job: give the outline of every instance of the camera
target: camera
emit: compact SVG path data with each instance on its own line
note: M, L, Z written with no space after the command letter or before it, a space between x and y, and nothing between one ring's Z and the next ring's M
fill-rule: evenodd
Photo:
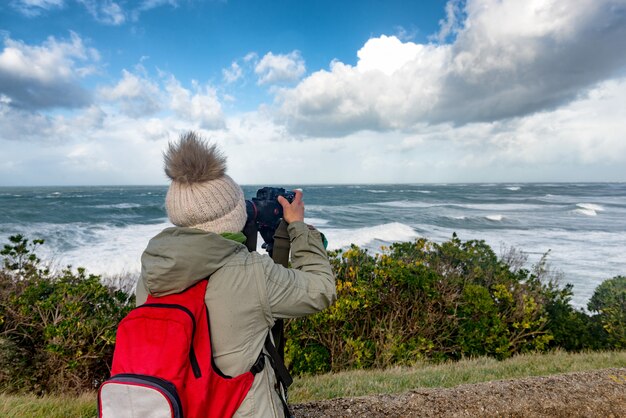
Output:
M246 225L246 230L257 229L264 241L262 248L266 249L270 254L272 253L274 238L274 234L283 216L283 208L277 200L278 196L283 196L290 204L295 197L295 192L285 190L284 188L270 187L263 187L257 191L256 197L246 201L247 220Z

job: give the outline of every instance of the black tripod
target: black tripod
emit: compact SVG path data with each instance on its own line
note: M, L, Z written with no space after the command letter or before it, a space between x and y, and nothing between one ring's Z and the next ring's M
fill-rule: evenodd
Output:
M284 408L286 417L293 417L287 403L287 390L293 381L287 369L284 364L284 351L285 347L284 326L284 321L278 318L271 330L271 332L274 343L273 345L268 337L265 343L265 348L269 355L278 380L283 388L284 396L279 392ZM287 224L282 218L273 235L267 231L262 231L265 243L264 247L274 262L288 268L289 253L290 251L290 242L287 228ZM248 221L245 226L243 232L246 237L246 247L250 252L256 251L258 226L255 221Z
M288 224L282 219L272 237L268 237L265 242L265 247L274 262L288 268L289 253L290 251L290 242L287 227ZM272 329L272 334L276 348L284 361L284 349L285 345L284 330L284 320L278 319ZM246 246L250 252L256 251L257 245L257 234L258 230L255 222L248 222L245 226L243 232L247 239Z

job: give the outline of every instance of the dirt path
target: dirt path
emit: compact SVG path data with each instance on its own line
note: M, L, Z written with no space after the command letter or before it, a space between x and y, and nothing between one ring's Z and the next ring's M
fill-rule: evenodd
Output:
M293 411L296 418L343 417L532 417L626 417L626 368L615 368L585 372L580 372L549 376L461 385L450 389L421 389L397 395L382 395L353 398L345 398L295 405Z

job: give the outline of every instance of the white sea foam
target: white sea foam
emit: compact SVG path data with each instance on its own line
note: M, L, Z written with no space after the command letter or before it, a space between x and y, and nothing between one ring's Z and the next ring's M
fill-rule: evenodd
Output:
M583 209L592 210L598 212L604 211L606 209L600 205L595 204L591 203L578 203L576 206Z
M579 214L587 216L593 216L593 217L597 216L597 212L601 212L604 211L604 207L601 206L596 204L590 203L578 203L577 205L576 203L577 209L573 210L573 212Z
M498 214L496 215L489 215L485 216L485 218L491 221L495 221L499 222L503 220L503 215Z
M518 191L522 188L518 186L509 186L511 187L506 187L507 190L514 191Z
M366 190L367 192L374 193L388 193L388 191L386 190L381 190L370 189Z
M503 203L499 204L487 203L479 203L475 204L463 204L453 205L453 206L462 208L483 210L504 211L532 210L541 209L546 207L547 205L532 204L516 203Z
M405 189L401 189L403 190L392 191L395 193L413 193L430 194L433 192L429 190L421 190Z
M399 208L427 208L431 207L440 206L442 205L436 204L428 203L413 201L404 200L402 201L379 202L373 203L373 205L380 206Z
M48 224L44 223L32 224L18 231L9 231L9 234L20 233L31 239L43 238L46 243L37 251L41 258L50 261L58 267L64 267L71 264L74 268L85 267L89 273L99 274L105 276L129 275L134 276L138 275L141 268L140 257L149 239L165 228L172 225L166 221L155 224L135 224L122 227L117 227L101 224L86 224L82 223L62 224Z
M380 241L388 243L399 241L409 241L419 236L415 230L411 227L401 223L395 222L376 226L353 229L338 229L328 228L323 231L329 242L329 249L347 248L350 244L355 244L361 246L366 246L376 241Z
M79 246L56 256L59 260L73 265L86 267L88 271L107 276L126 275L124 274L135 275L139 274L141 268L140 257L148 242L152 237L171 224L167 222L165 223L144 225L131 225L123 227L105 227L83 236L83 241Z
M117 204L109 204L97 205L93 207L104 209L123 209L138 208L142 206L141 204L129 203L121 203Z
M316 226L325 225L327 225L329 221L325 219L309 217L307 217L304 219L305 223Z
M572 211L575 213L587 216L597 216L597 212L595 210L589 209L579 208Z

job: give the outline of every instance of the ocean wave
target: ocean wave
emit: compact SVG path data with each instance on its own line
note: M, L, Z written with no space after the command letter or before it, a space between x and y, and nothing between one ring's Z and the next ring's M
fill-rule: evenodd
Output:
M93 206L93 207L101 209L125 209L138 208L143 206L141 204L131 203L120 203L118 204L106 204Z
M547 205L524 203L500 203L502 204L494 203L479 203L475 204L455 204L450 206L471 209L485 210L502 211L532 210L541 209L549 205Z
M485 218L491 221L494 221L499 222L503 220L504 216L499 214L495 214L497 215L489 215L485 216Z
M505 189L512 191L518 191L522 188L518 186L511 186L509 187L505 187Z
M573 209L573 213L594 217L600 212L604 211L604 207L596 204L588 203L580 203L576 204L577 209Z
M575 213L587 216L597 216L597 212L595 210L589 209L584 209L581 208L573 210L573 213Z
M140 273L141 266L140 257L149 240L166 227L173 226L168 222L164 221L156 224L135 224L118 227L106 224L91 224L83 223L61 224L34 223L11 231L6 236L19 233L31 239L40 238L45 239L45 244L39 249L38 253L43 260L51 261L53 265L61 267L69 265L86 268L88 272L105 276L131 275L135 276Z
M380 190L370 189L366 189L368 190L364 190L371 193L387 193L390 191L384 190Z
M327 225L329 221L325 219L309 217L305 217L304 222L311 225L318 226L323 225Z
M580 203L576 204L577 207L583 209L596 211L596 212L600 211L600 212L605 210L603 206L597 204L589 203Z
M400 208L426 208L438 206L443 206L439 204L428 203L413 201L404 200L402 201L378 202L372 203L372 205L389 207Z
M329 249L336 249L349 247L352 243L359 246L366 246L376 241L381 241L386 243L413 240L419 236L413 228L405 224L394 222L392 223L354 229L339 229L329 228L324 230L324 233L328 239L329 243Z
M306 212L321 212L325 213L332 212L334 213L338 211L348 211L363 208L359 205L332 205L306 204Z
M423 190L405 189L402 189L398 190L393 190L393 193L414 193L429 194L433 192L428 190Z

